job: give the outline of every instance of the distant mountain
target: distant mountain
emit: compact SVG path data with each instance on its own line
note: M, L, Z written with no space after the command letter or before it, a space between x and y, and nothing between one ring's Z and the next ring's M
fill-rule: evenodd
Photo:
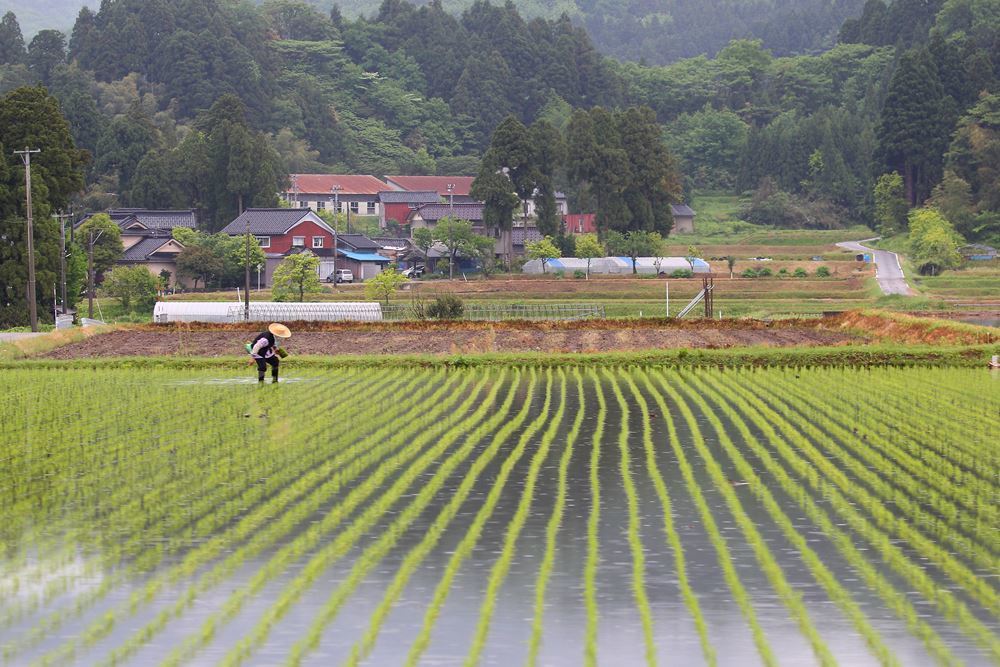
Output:
M620 59L662 64L701 54L714 55L733 38L758 38L776 55L814 53L831 47L844 20L860 15L865 0L512 0L522 16L554 19L564 13L586 28L599 51ZM39 29L54 28L69 32L80 8L86 3L82 0L0 0L0 13L12 10L17 16L27 41ZM383 4L392 4L394 0L308 0L310 4L327 13L336 3L346 18L376 15ZM453 14L459 14L480 0L440 0L443 7ZM88 4L96 11L100 1L92 1Z
M10 11L14 12L17 17L27 43L36 32L45 29L59 29L68 35L72 28L80 8L86 4L83 0L0 0L0 16ZM92 3L95 7L100 4L98 0Z

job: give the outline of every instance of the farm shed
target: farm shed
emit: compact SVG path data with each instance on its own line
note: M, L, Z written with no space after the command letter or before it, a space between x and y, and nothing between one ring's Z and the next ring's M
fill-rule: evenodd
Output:
M590 270L591 274L632 274L632 260L627 257L604 257L591 260ZM577 258L560 258L549 260L545 268L547 273L552 273L557 271L572 272L577 270L586 271L586 260ZM691 270L691 265L685 257L664 257L660 263L659 271L668 275L676 270ZM656 258L648 257L639 257L636 262L636 269L639 274L656 274ZM523 265L523 272L529 274L542 274L542 260L530 260ZM703 259L693 258L694 273L710 273L710 267Z
M375 302L250 302L250 320L255 322L274 321L382 321L381 303ZM244 304L239 302L160 301L155 306L152 320L156 323L183 322L233 323L244 321Z

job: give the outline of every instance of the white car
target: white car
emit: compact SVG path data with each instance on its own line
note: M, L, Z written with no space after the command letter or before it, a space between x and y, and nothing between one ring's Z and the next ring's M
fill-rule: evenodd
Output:
M347 269L338 269L329 275L326 280L331 283L353 283L354 277L352 271Z

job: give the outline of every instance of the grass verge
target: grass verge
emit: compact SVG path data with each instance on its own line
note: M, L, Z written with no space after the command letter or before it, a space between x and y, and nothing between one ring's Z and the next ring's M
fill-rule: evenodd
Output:
M714 367L727 368L743 367L876 366L947 366L974 367L985 366L992 354L1000 354L1000 343L977 345L945 346L917 345L855 345L828 347L788 348L750 347L718 349L681 349L599 353L497 353L442 355L348 355L291 357L281 366L291 369L388 368L467 368L496 366L567 367L617 367L621 366ZM74 368L107 369L117 368L156 369L175 368L179 370L222 369L248 374L245 355L221 357L113 357L68 360L28 359L13 362L0 360L0 368Z

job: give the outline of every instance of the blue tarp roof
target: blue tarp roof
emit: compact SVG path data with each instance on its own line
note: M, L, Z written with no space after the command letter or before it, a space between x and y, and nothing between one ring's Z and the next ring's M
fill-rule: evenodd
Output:
M365 253L349 251L341 249L338 249L339 254L355 261L366 262L389 263L389 259L375 253Z

